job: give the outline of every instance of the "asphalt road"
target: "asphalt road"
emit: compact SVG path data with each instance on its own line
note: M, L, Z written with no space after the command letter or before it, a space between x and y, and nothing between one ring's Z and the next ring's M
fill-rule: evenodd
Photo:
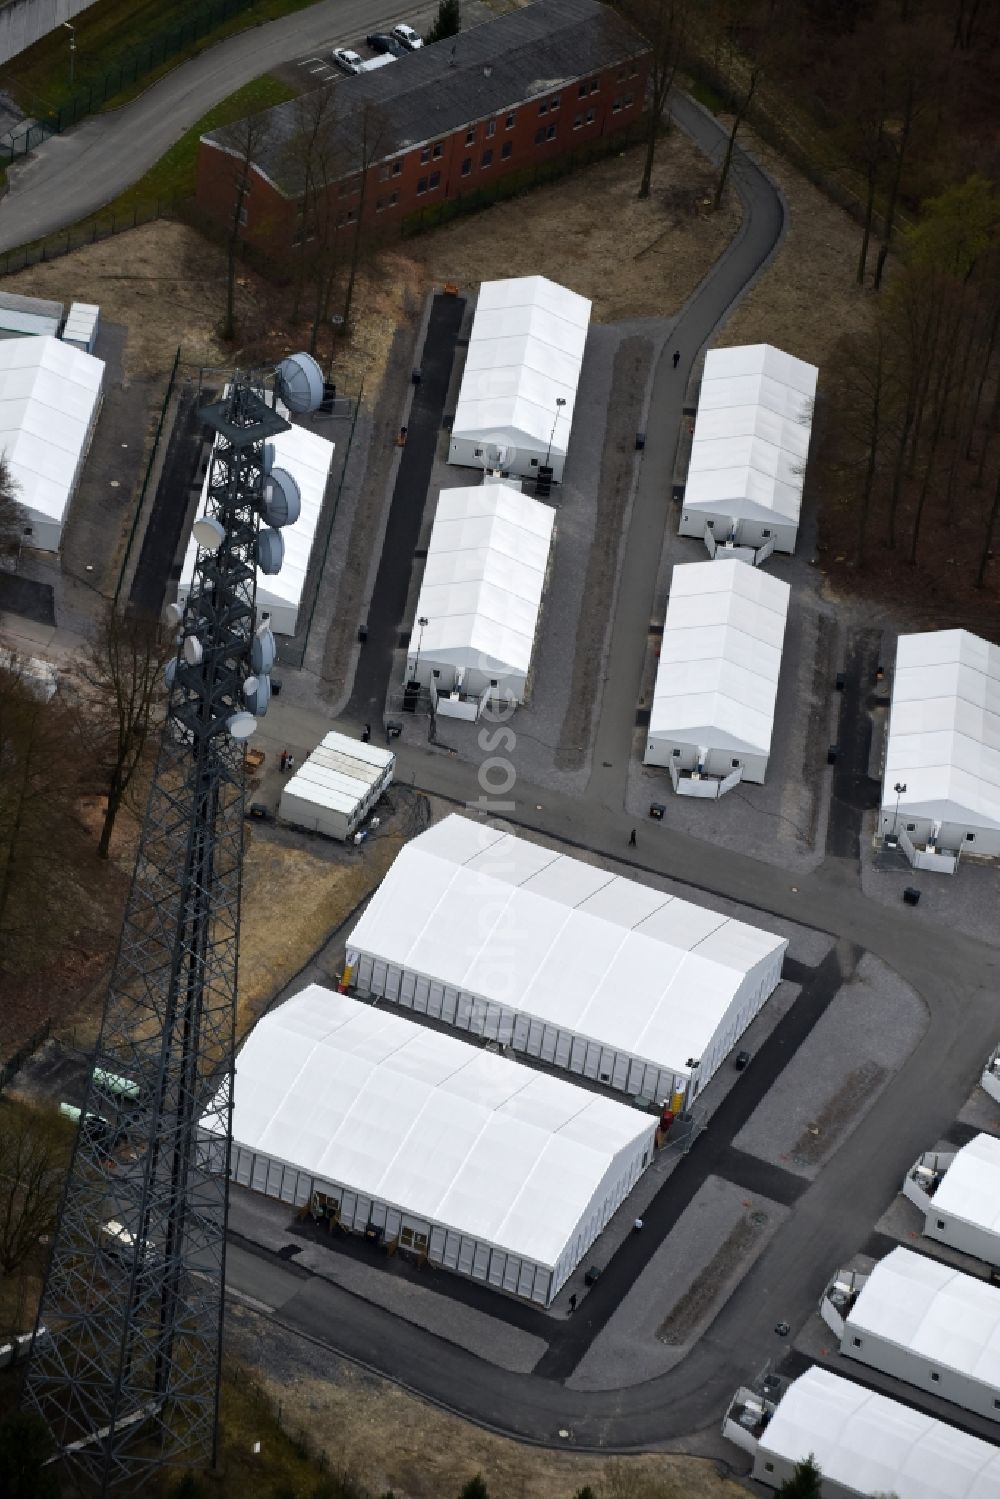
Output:
M10 190L0 203L0 253L59 230L100 209L150 169L183 133L213 106L256 77L302 54L323 46L356 41L358 36L411 17L413 8L402 0L322 0L309 8L261 27L253 28L211 48L168 74L139 98L115 112L89 118L63 135L53 136L9 173Z

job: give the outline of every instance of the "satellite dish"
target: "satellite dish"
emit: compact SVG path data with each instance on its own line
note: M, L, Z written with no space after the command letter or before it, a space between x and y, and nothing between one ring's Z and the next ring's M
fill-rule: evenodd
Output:
M275 371L280 397L293 414L304 414L317 410L323 400L324 386L322 371L316 360L309 353L301 352L290 356L280 363Z
M166 606L165 613L165 621L170 628L175 628L182 623L184 615L184 608L177 602L171 602Z
M217 551L225 536L225 529L219 520L214 516L203 516L196 520L193 527L193 534L199 546L211 552Z
M229 717L226 726L231 737L237 740L244 740L250 737L258 726L256 717L250 711L238 711Z
M296 523L301 512L301 497L298 484L294 477L283 468L274 468L265 484L263 514L268 525L277 528Z
M265 442L263 447L262 466L262 472L266 475L271 473L276 455L275 450L275 446L273 442Z
M175 657L168 661L164 671L164 681L168 691L172 690L176 676L177 666L177 659Z
M244 698L248 710L259 718L264 716L267 711L272 693L270 678L266 674L258 677L249 677L244 684Z
M271 528L265 528L259 532L257 539L257 564L261 572L270 577L279 573L284 559L284 543L281 531Z
M202 663L204 653L202 643L196 635L189 635L184 639L183 652L185 661L191 666L196 666Z
M258 628L251 644L250 660L253 673L258 676L269 673L272 669L276 658L276 644L273 633L268 625L264 624Z

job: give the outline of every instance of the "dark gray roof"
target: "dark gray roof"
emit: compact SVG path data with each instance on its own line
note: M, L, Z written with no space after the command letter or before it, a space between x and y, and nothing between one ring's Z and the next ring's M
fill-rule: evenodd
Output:
M369 74L345 78L335 84L339 123L337 130L347 155L358 156L358 113L368 103L379 111L381 123L377 160L383 160L525 100L559 89L564 83L648 51L648 44L622 17L595 0L538 0L533 4L460 33L458 37L423 48ZM268 142L256 157L256 164L291 197L302 191L303 175L290 144L301 131L301 114L297 100L267 110ZM225 144L225 132L213 131L204 138Z

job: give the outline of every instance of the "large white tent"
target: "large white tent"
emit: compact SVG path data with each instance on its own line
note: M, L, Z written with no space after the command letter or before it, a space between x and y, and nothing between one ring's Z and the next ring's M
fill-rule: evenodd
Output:
M0 340L0 452L5 453L12 476L19 487L18 500L27 512L31 533L27 543L41 550L58 552L67 513L88 451L100 409L105 365L101 360L50 335Z
M1000 856L1000 647L964 630L945 630L899 636L884 768L880 829L882 836L896 832L917 850L931 843L940 854L966 853L990 857Z
M540 275L481 284L449 447L449 462L463 466L499 470L525 478L536 473L547 461L557 482L562 479L592 303L586 298Z
M259 1021L237 1057L231 1174L236 1181L296 1206L310 1204L344 1228L363 1233L544 1305L549 1302L651 1160L655 1122L651 1116L330 990L313 984Z
M711 792L740 780L764 782L770 749L790 590L786 583L737 560L731 560L675 565L663 634L644 763L672 768L677 789L691 789L690 778L679 779L681 772L695 771L695 788L705 784Z
M320 518L335 445L327 439L303 427L294 425L270 439L274 446L274 466L289 472L298 484L301 498L301 512L297 522L283 528L284 558L279 574L269 576L258 571L256 597L258 616L268 615L271 628L276 634L295 635L309 561ZM179 601L184 602L191 585L197 554L197 544L192 534L185 554L178 591ZM207 468L197 514L205 513L211 465Z
M1000 1288L900 1246L876 1264L846 1316L840 1352L990 1419L1000 1421Z
M279 804L278 818L293 825L343 840L349 838L368 815L391 783L396 758L391 751L336 732L330 732L283 786Z
M415 618L428 623L412 632L407 677L433 689L437 697L450 694L478 703L493 691L509 691L519 703L524 697L546 576L555 514L553 509L502 481L440 491Z
M348 939L347 954L359 992L373 993L627 1092L663 1100L686 1089L690 1098L708 1080L779 981L786 940L459 815L451 815L404 846Z
M878 1494L894 1494L900 1499L995 1499L1000 1493L1000 1448L880 1394L872 1392L815 1365L788 1386L758 1443L752 1477L776 1488L793 1476L796 1464L813 1455L822 1473L822 1499L865 1499Z
M817 368L772 346L763 344L710 350L706 356L681 515L679 534L704 538L707 531L718 545L730 538L734 544L757 549L772 541L775 550L791 553L795 548L818 374Z
M924 1234L995 1266L1000 1266L1000 1140L981 1132L959 1149L951 1159L927 1206Z

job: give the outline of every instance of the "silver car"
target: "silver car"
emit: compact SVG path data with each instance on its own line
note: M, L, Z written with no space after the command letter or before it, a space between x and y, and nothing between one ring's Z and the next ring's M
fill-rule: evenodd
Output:
M345 72L354 75L359 74L362 69L362 59L359 54L348 48L337 48L331 52L331 61Z

